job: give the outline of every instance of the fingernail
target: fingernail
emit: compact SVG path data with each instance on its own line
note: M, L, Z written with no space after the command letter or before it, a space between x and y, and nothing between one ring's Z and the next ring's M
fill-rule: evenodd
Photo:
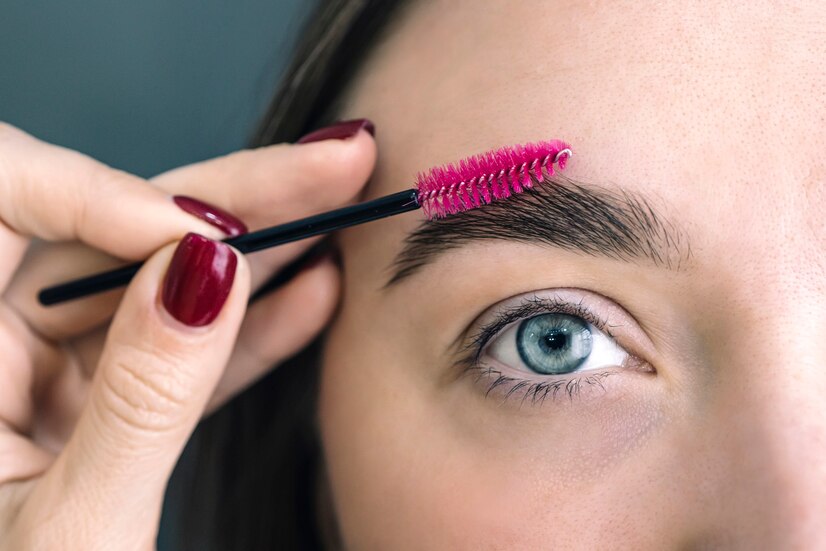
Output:
M186 196L177 195L173 197L173 201L183 210L209 223L225 232L228 236L233 237L244 234L248 232L247 226L239 219L224 210L194 198Z
M231 290L237 265L237 257L229 246L194 233L188 233L180 242L173 256L164 279L162 293L162 301L167 311L180 322L190 326L203 326L209 324L218 316Z
M320 141L330 139L336 139L343 140L355 136L362 128L375 137L375 126L369 119L355 119L353 120L343 121L335 124L312 132L300 138L296 143L301 144Z

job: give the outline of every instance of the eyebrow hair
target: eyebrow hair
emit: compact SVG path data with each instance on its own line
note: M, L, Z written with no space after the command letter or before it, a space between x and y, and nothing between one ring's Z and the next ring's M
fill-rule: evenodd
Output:
M391 264L392 275L385 287L390 287L416 273L443 253L473 242L496 240L543 244L592 256L601 256L623 261L648 260L656 266L672 270L681 270L692 255L687 236L680 228L656 211L644 196L620 188L612 189L573 180L560 174L536 183L533 188L500 201L443 218L424 222L405 239L403 248Z

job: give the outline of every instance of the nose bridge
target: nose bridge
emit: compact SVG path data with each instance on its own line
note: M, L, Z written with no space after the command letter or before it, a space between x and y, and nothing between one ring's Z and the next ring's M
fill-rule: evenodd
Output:
M719 514L729 518L729 528L749 540L761 536L783 548L826 546L826 305L819 289L774 282L745 304L751 305L731 318L735 326L726 331L720 355L714 360L715 382L712 399L714 414L709 416L709 432L714 435L710 453L722 455L721 464L725 465L718 503L727 505Z

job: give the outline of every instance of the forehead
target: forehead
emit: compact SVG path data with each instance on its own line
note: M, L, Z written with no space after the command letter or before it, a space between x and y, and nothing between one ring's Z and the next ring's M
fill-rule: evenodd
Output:
M413 3L363 70L348 97L346 115L371 117L377 124L380 161L368 194L373 196L409 187L417 171L502 145L557 137L571 143L576 155L568 170L572 177L640 190L662 199L688 227L701 226L710 219L716 220L715 236L747 239L741 228L754 226L770 232L768 225L792 217L799 228L817 226L824 206L826 126L826 44L821 35L826 13L821 2L802 3L798 11L763 2L625 2L577 3L532 0L528 1L423 0ZM418 219L388 220L381 238L357 229L344 239L370 239L391 250Z

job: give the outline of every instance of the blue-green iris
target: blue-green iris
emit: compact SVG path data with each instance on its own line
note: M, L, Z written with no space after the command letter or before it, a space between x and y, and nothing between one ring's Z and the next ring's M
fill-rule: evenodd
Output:
M541 374L566 374L574 371L586 361L592 350L592 335L587 322L577 317L564 314L551 313L541 315L525 320L519 325L516 337L516 344L520 357L531 370Z

